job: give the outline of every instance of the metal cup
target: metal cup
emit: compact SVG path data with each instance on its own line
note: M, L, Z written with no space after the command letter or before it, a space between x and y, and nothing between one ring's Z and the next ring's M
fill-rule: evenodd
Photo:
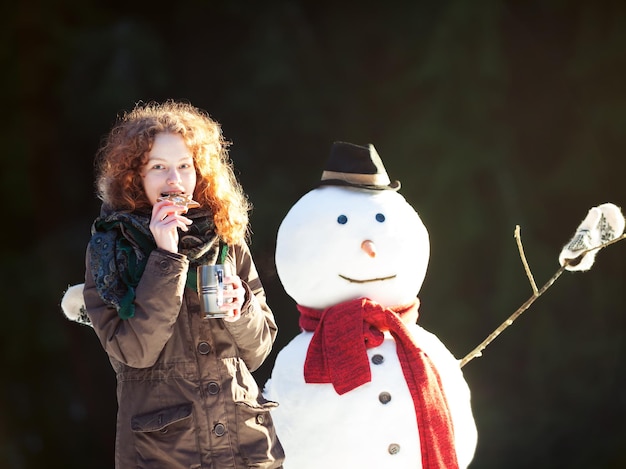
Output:
M219 309L224 303L224 298L223 293L225 288L224 283L224 278L227 272L226 266L220 263L215 265L200 265L197 269L197 288L201 310L205 314L205 318L222 318L228 316L228 312Z

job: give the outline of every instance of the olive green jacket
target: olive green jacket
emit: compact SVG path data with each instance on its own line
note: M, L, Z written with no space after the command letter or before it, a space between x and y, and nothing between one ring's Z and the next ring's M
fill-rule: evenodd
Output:
M266 302L264 292L247 245L231 247L226 263L241 278L246 290L246 300L240 320L229 323L220 319L205 319L201 313L197 293L185 286L189 263L186 256L157 249L150 254L145 271L136 289L135 315L127 320L121 319L114 308L104 303L97 292L89 264L86 270L84 297L87 313L116 373L118 408L115 459L117 469L141 468L168 469L280 468L285 456L276 435L269 410L277 404L264 400L251 373L259 367L269 354L278 330L272 313Z

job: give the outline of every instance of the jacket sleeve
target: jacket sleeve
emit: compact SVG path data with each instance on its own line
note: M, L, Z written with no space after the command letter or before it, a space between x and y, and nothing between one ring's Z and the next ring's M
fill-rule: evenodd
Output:
M125 320L120 318L115 308L105 303L98 294L91 271L88 254L85 280L84 297L86 309L102 345L109 356L129 366L136 368L144 368L152 366L158 358L166 343L172 335L173 327L180 311L189 263L186 256L157 249L150 253L144 273L136 289L135 312L132 318Z
M241 357L251 372L258 369L270 353L277 334L277 328L273 314L266 302L266 296L248 247L245 243L240 245L233 246L228 256L233 259L237 274L241 279L246 292L246 300L241 312L241 318L234 322L223 322L233 338L238 348Z

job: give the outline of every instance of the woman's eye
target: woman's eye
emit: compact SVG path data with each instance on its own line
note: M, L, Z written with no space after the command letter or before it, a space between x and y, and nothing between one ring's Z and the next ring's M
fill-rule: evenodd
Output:
M381 223L385 221L385 217L384 214L380 213L377 213L375 217L378 222L382 222Z
M342 225L347 223L348 219L347 216L343 215L339 215L337 219L337 222Z

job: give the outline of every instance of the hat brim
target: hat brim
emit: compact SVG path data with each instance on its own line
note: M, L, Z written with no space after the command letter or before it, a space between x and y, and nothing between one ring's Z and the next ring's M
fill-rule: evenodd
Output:
M324 179L319 182L318 186L330 186L328 185L353 187L368 190L377 191L388 190L397 191L400 189L401 185L400 181L396 180L388 185L377 185L367 184L353 183L340 179Z

